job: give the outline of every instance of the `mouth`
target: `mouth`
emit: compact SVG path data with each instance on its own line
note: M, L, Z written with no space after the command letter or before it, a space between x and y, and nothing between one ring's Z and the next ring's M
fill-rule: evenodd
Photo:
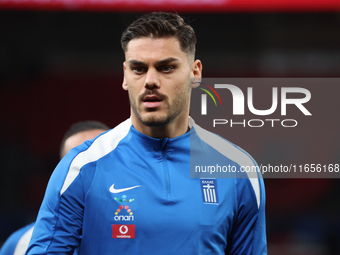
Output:
M148 95L144 97L143 101L143 105L147 108L155 108L159 106L159 104L160 106L163 100L158 96L154 95Z

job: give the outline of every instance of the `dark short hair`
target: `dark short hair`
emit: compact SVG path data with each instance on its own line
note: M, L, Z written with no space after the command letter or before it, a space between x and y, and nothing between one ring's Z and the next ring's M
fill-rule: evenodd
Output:
M154 12L147 14L143 15L126 28L122 35L121 40L121 44L124 52L128 51L127 50L127 45L131 40L143 37L165 38L170 37L174 37L178 39L180 44L181 50L186 53L194 55L195 53L196 36L194 30L190 25L186 24L182 17L177 14L172 13L158 12Z
M72 125L68 131L65 134L62 140L60 148L60 155L62 155L63 150L65 143L66 140L71 136L80 132L93 130L100 129L105 130L105 131L110 129L108 126L101 122L97 121L81 121L83 122L78 122Z

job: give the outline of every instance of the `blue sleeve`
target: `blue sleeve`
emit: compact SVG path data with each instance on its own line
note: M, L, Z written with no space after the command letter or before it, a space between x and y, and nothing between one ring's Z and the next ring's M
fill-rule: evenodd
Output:
M265 220L265 192L263 178L261 177L253 180L259 181L258 182L260 194L259 195L260 200L258 204L254 191L254 187L250 183L250 179L246 178L238 178L238 212L234 220L232 231L228 238L228 242L226 254L231 255L267 255L266 227Z
M257 215L258 219L257 217L256 223L254 228L253 245L253 254L267 254L267 248L266 229L265 208L265 191L264 182L262 176L258 179L260 186L260 190L261 202Z
M9 238L8 238L2 246L0 250L0 255L13 255L16 247L21 237L30 229L34 226L34 223L32 223L18 230L11 234Z
M76 170L78 173L74 179L70 183L65 191L61 192L63 186L70 169L70 166L74 158L79 151L75 150L71 150L60 162L54 171L49 181L42 204L39 211L36 223L28 249L26 253L30 255L45 254L73 254L74 250L78 247L81 239L84 207L84 194L81 176L79 175L80 169Z

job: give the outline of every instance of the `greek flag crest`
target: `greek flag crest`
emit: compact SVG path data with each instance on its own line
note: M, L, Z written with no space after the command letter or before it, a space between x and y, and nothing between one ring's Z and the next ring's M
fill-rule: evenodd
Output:
M201 184L201 188L202 192L203 202L209 204L217 204L219 203L217 189L217 183L216 179L200 179Z

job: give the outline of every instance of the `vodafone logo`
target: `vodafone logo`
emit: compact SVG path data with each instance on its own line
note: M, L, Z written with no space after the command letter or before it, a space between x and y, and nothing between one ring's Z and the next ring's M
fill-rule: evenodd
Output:
M126 234L128 231L128 227L126 225L122 225L121 227L120 225L119 232L122 234Z
M128 239L132 239L135 238L135 225L125 225L113 224L112 227L112 238Z

